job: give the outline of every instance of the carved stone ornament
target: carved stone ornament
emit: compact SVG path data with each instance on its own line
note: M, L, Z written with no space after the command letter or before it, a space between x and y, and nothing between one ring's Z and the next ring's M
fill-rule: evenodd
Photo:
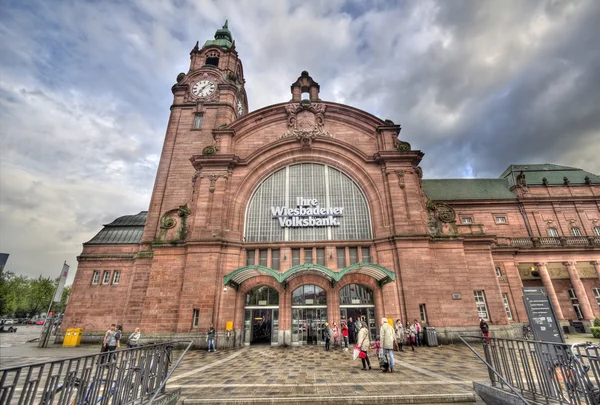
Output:
M521 171L517 176L516 181L517 179L517 187L521 188L523 191L527 192L528 190L526 179L526 177L523 171Z
M428 226L429 232L433 235L455 235L459 233L456 226L456 214L453 208L444 203L435 203L431 201L428 201L426 206L428 213Z
M187 204L168 211L160 218L160 226L159 241L165 241L169 240L173 241L184 240L187 234L187 229L186 222L191 213L190 209L188 208ZM169 232L178 224L179 222L179 226L175 232Z
M203 148L202 153L204 155L214 155L216 152L216 148L213 146L205 146L207 147Z
M300 103L291 103L285 106L286 111L288 115L288 131L283 134L279 139L284 139L292 137L295 138L304 146L311 147L312 141L319 137L334 138L324 127L324 115L326 107L323 103L312 103L308 100L304 100Z
M411 151L411 147L410 143L396 139L395 139L394 143L394 147L395 147L397 151L402 152L409 152Z

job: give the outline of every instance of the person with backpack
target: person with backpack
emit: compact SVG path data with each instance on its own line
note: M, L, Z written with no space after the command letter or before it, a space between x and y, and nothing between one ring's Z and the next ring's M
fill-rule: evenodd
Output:
M488 344L490 343L489 334L489 326L487 322L482 318L480 318L480 328L484 337L485 337L486 343Z
M322 331L322 337L325 342L325 350L328 351L330 350L330 342L332 335L330 327L329 329L329 324L326 322Z

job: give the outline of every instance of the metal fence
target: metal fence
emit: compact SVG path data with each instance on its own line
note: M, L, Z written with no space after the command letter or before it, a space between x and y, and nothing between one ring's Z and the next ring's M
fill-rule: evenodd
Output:
M513 391L527 403L526 397L537 402L568 404L576 405L583 404L600 405L600 397L599 385L600 379L600 346L588 343L571 345L512 339L484 338L477 336L461 336L461 340L486 363L492 385ZM464 338L481 340L483 344L483 359L476 350L467 343Z
M179 341L148 345L116 351L0 369L0 404L5 405L15 404L24 405L68 405L117 405L150 403L160 392L164 392L167 380L179 363L191 345L192 341ZM172 365L172 351L175 345L188 345L174 365Z

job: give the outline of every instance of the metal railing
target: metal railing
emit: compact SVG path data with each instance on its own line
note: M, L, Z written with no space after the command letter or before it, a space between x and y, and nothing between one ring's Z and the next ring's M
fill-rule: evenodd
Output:
M522 237L508 238L508 245L521 248L541 248L564 247L587 247L591 246L596 247L600 246L600 237L596 236L570 236L568 237Z
M151 403L159 393L164 392L167 380L191 346L192 341L174 341L115 351L0 369L0 404L5 405L15 404L24 405L97 405L119 405ZM174 367L170 368L173 346L187 344L186 348L177 361Z
M498 386L503 389L509 389L527 404L529 403L525 398L538 402L578 405L583 404L600 405L600 393L599 389L600 375L600 346L589 343L572 345L512 339L485 338L478 336L460 336L461 340L486 364L492 386ZM484 360L476 350L467 343L464 338L482 340Z

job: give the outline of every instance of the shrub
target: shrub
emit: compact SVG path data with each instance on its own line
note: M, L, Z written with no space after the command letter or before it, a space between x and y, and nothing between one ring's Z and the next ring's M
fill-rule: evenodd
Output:
M600 317L597 317L594 319L593 326L598 327L600 327Z
M600 327L590 327L591 331L595 339L596 338L600 338Z

